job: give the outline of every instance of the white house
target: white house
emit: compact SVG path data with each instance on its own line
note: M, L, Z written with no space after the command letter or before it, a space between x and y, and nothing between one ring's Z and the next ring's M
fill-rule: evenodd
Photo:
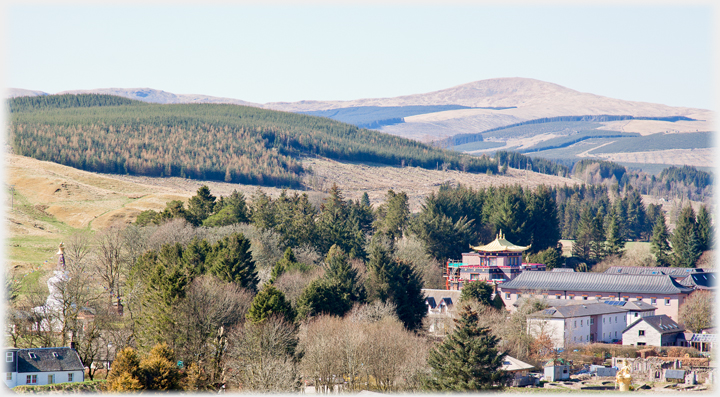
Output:
M654 313L656 307L640 302L606 301L586 301L582 302L564 301L563 304L556 304L544 310L532 314L527 317L528 334L538 337L543 334L552 340L554 348L566 348L571 345L597 342L612 343L622 340L622 334L630 319L635 320ZM547 301L559 302L559 300L551 300Z
M642 317L626 327L623 331L623 336L622 341L623 345L648 346L669 346L684 345L685 339L683 333L685 330L669 317L665 315L660 315L656 316L650 316ZM682 343L677 343L680 338Z
M67 347L54 347L52 348L43 348L21 349L13 348L5 349L5 362L6 374L5 383L10 388L21 385L44 385L56 383L79 382L84 382L84 367L76 351Z

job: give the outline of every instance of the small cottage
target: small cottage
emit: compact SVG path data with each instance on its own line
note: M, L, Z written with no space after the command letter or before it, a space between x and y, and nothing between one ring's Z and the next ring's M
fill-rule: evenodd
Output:
M66 347L53 347L51 348L39 348L23 349L11 348L5 350L6 377L5 382L8 388L12 388L19 385L42 385L71 382L84 382L84 367L77 352L73 349Z
M626 327L622 332L622 345L647 346L676 346L680 335L682 341L680 345L684 344L683 332L686 330L666 315L657 315L655 316L648 316L642 317Z

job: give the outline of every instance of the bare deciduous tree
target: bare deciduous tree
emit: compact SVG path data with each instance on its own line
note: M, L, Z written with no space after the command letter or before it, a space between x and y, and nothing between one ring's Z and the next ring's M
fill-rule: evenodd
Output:
M711 327L714 323L715 312L714 307L714 298L712 292L699 290L692 293L685 301L679 310L680 323L688 329L696 333L705 328Z
M228 372L229 381L237 385L242 391L255 392L272 392L276 393L297 391L299 384L296 350L297 346L297 331L294 325L286 322L282 317L272 316L258 324L247 322L231 331L228 337L227 367L233 371Z
M101 280L111 306L114 300L119 300L122 283L126 278L127 273L126 269L126 262L124 257L125 245L125 239L121 230L113 227L97 233L95 238L96 242L95 258L93 258L92 265L94 274Z
M167 338L179 358L183 359L187 362L209 361L213 353L212 342L217 335L221 327L228 328L243 321L253 298L252 294L233 283L227 283L209 275L203 275L195 279L189 287L184 298L177 304L173 311L176 315L177 326L174 335L168 335Z

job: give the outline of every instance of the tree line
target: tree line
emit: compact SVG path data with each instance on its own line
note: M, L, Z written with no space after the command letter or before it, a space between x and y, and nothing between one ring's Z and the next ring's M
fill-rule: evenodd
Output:
M303 170L297 158L305 156L322 156L338 160L369 162L398 166L415 166L434 170L439 164L469 172L497 172L497 163L486 157L474 157L435 148L421 143L324 118L234 105L206 104L162 105L132 101L110 96L85 94L81 95L10 98L10 142L14 153L90 171L153 176L172 176L250 184L299 187Z
M514 244L531 246L525 260L559 266L561 228L558 204L582 206L577 239L581 241L588 227L602 225L602 240L589 240L588 260L599 259L592 255L621 255L623 241L616 238L620 230L639 230L635 225L654 218L653 245L659 264L667 257L671 266L693 265L694 252L713 239L709 214L703 207L696 217L691 208L683 211L670 241L672 252L662 245L662 211L645 209L636 191L629 189L611 205L606 188L595 186L525 189L519 186L476 188L445 185L426 199L419 214L409 214L407 194L388 191L382 204L372 207L366 194L360 200L346 200L336 185L318 207L304 194L283 192L275 199L258 190L248 201L240 192L218 198L204 185L188 202L169 202L163 211L145 211L126 229L109 229L96 234L76 233L66 239L65 257L68 276L59 286L60 313L44 305L48 294L41 279L21 293L9 287L8 323L12 325L8 344L19 347L66 345L73 341L92 378L101 366L96 365L102 359L116 362L107 383L115 390L155 389L218 390L223 385L248 391L296 391L301 374L318 389L330 390L336 384L331 377L348 380L351 390L367 388L384 391L447 390L454 385L465 390L480 390L502 385L504 377L488 378L498 353L507 352L520 359L532 359L535 340L526 332L525 316L542 308L531 301L510 317L503 313L503 304L490 285L478 282L464 287L460 300L472 308L462 311L455 325L447 324L448 336L441 344L425 333L434 319L429 319L421 288L443 288L442 265L446 259L457 259L473 245L490 242L500 230ZM456 360L460 351L485 354L479 362ZM467 379L446 368L474 368ZM168 382L153 382L161 368ZM174 364L180 360L187 366L180 370ZM50 323L60 332L46 332ZM631 222L622 229L620 219Z

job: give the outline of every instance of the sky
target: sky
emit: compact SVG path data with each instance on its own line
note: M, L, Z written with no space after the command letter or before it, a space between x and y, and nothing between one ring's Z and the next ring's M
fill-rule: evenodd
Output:
M307 100L342 100L389 97L435 91L479 80L503 77L525 77L555 83L571 89L626 100L651 102L669 105L714 109L717 82L716 23L717 10L707 3L650 5L646 4L549 5L427 4L364 5L296 4L187 5L115 6L67 5L22 5L18 3L4 7L3 39L3 86L55 93L66 90L119 87L124 88L148 87L178 94L198 94L234 98L258 103Z

